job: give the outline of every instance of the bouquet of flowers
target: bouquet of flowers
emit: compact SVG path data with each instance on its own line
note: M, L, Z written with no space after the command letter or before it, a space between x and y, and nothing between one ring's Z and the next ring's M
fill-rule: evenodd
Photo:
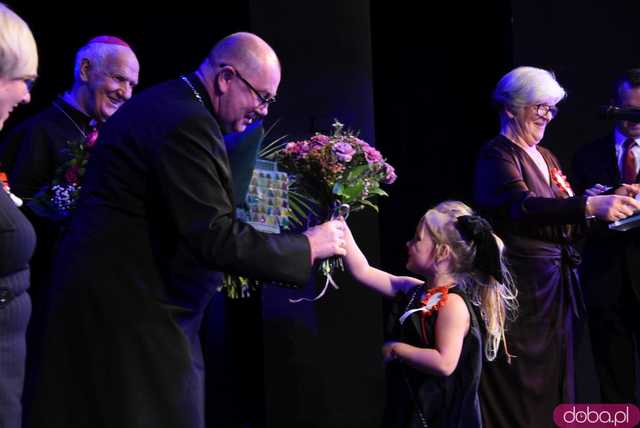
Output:
M393 183L396 178L394 168L385 161L379 152L352 132L345 131L343 125L336 121L333 125L333 135L316 134L308 140L285 142L286 136L279 137L262 148L257 158L277 162L277 171L285 171L288 175L286 188L275 186L273 180L261 184L261 172L255 170L247 199L270 199L270 193L280 191L285 199L278 212L280 230L302 230L325 221L339 214L346 218L349 211L355 211L368 207L378 210L373 198L388 195L379 185ZM232 298L247 297L262 284L252 279L225 273L223 284L218 288ZM329 284L337 288L331 276L334 269L342 267L341 259L335 258L322 262L320 269L327 280L323 291L316 299L323 295ZM263 134L265 139L272 131L275 123Z
M378 196L388 196L380 184L392 184L397 178L394 168L386 162L380 152L353 133L344 130L344 125L336 120L333 125L333 135L326 135L317 133L308 140L288 142L276 150L272 151L271 157L277 161L280 168L290 174L291 185L289 191L290 218L291 222L305 228L339 216L346 217L350 211L357 211L369 206L378 212L378 208L373 199ZM295 300L316 300L323 295L329 284L338 289L330 274L337 268L342 269L342 261L339 257L323 261L320 267L326 281L323 291L314 299L299 299Z
M95 144L99 132L95 129L86 135L85 139L78 141L68 141L65 150L68 160L57 168L52 182L37 193L29 203L30 208L38 215L55 220L62 220L68 217L75 207L80 192L82 180L90 154L90 150Z
M308 140L289 142L272 155L282 169L290 174L293 183L290 190L290 203L294 222L300 225L308 226L333 218L340 206L348 205L351 211L357 211L369 206L378 212L378 207L373 201L374 197L388 195L379 185L393 183L396 179L395 169L385 161L380 152L352 133L344 131L344 125L336 120L333 125L334 131L330 136L317 133Z

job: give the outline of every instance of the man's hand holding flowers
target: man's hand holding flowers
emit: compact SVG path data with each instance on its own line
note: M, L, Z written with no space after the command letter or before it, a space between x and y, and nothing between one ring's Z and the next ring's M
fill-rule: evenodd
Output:
M311 263L317 260L324 259L334 256L342 256L346 255L345 242L345 226L343 220L331 220L320 225L310 228L303 232L308 238L311 251Z

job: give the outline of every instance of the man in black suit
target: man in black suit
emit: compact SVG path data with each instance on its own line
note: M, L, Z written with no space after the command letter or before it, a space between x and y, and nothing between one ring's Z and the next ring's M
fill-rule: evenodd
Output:
M302 235L261 233L235 219L231 172L222 133L240 132L257 119L266 116L280 83L280 63L273 49L260 38L250 33L235 33L218 42L196 72L145 90L119 109L103 127L91 159L80 200L67 237L63 240L58 258L42 375L31 414L34 427L61 428L100 427L136 428L149 427L196 428L204 427L202 354L198 335L204 309L215 291L222 271L300 284L307 282L313 261L334 255L344 255L343 223L335 220L308 230Z
M585 245L581 267L581 277L588 309L591 338L603 402L612 403L638 403L640 398L637 388L638 376L638 351L640 330L640 230L632 230L624 232L610 231L605 224L596 224ZM574 183L576 190L590 194L596 194L614 188L619 188L620 184L632 184L632 193L637 193L638 173L640 166L640 123L624 120L616 123L612 134L581 147L576 154L573 162ZM633 69L626 72L617 83L615 90L615 104L623 108L640 109L640 69Z

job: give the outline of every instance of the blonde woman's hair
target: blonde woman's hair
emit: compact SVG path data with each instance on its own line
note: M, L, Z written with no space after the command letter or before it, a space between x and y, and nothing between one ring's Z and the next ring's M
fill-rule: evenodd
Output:
M450 251L450 273L455 279L457 284L466 292L472 304L478 308L485 327L484 354L488 361L495 360L501 341L508 359L511 357L508 351L504 333L506 320L514 318L517 307L517 292L511 275L506 265L504 257L504 245L501 239L495 234L490 234L496 242L501 281L491 274L477 267L477 258L478 244L472 240L465 239L459 228L458 218L464 216L475 216L473 210L462 202L456 201L444 201L428 211L421 220L418 230L421 234L428 233L434 239L436 255L439 246L447 246Z
M3 3L0 3L0 78L9 79L23 77L37 77L38 58L37 47L33 36L28 26L23 19L16 14Z

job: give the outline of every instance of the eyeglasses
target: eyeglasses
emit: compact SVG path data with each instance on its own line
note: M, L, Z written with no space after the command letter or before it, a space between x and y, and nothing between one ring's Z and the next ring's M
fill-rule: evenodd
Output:
M266 105L268 106L276 102L276 97L274 96L266 97L262 95L259 91L255 89L253 85L246 80L238 71L236 68L227 64L220 64L221 67L227 66L232 67L235 74L258 98L260 101L259 107Z
M32 77L16 77L11 80L18 81L23 81L28 91L31 92L32 89L35 83L36 79Z
M546 104L538 104L534 106L536 109L536 113L541 117L547 117L548 114L551 113L551 118L555 118L558 113L558 109L559 110L557 106L550 106Z

